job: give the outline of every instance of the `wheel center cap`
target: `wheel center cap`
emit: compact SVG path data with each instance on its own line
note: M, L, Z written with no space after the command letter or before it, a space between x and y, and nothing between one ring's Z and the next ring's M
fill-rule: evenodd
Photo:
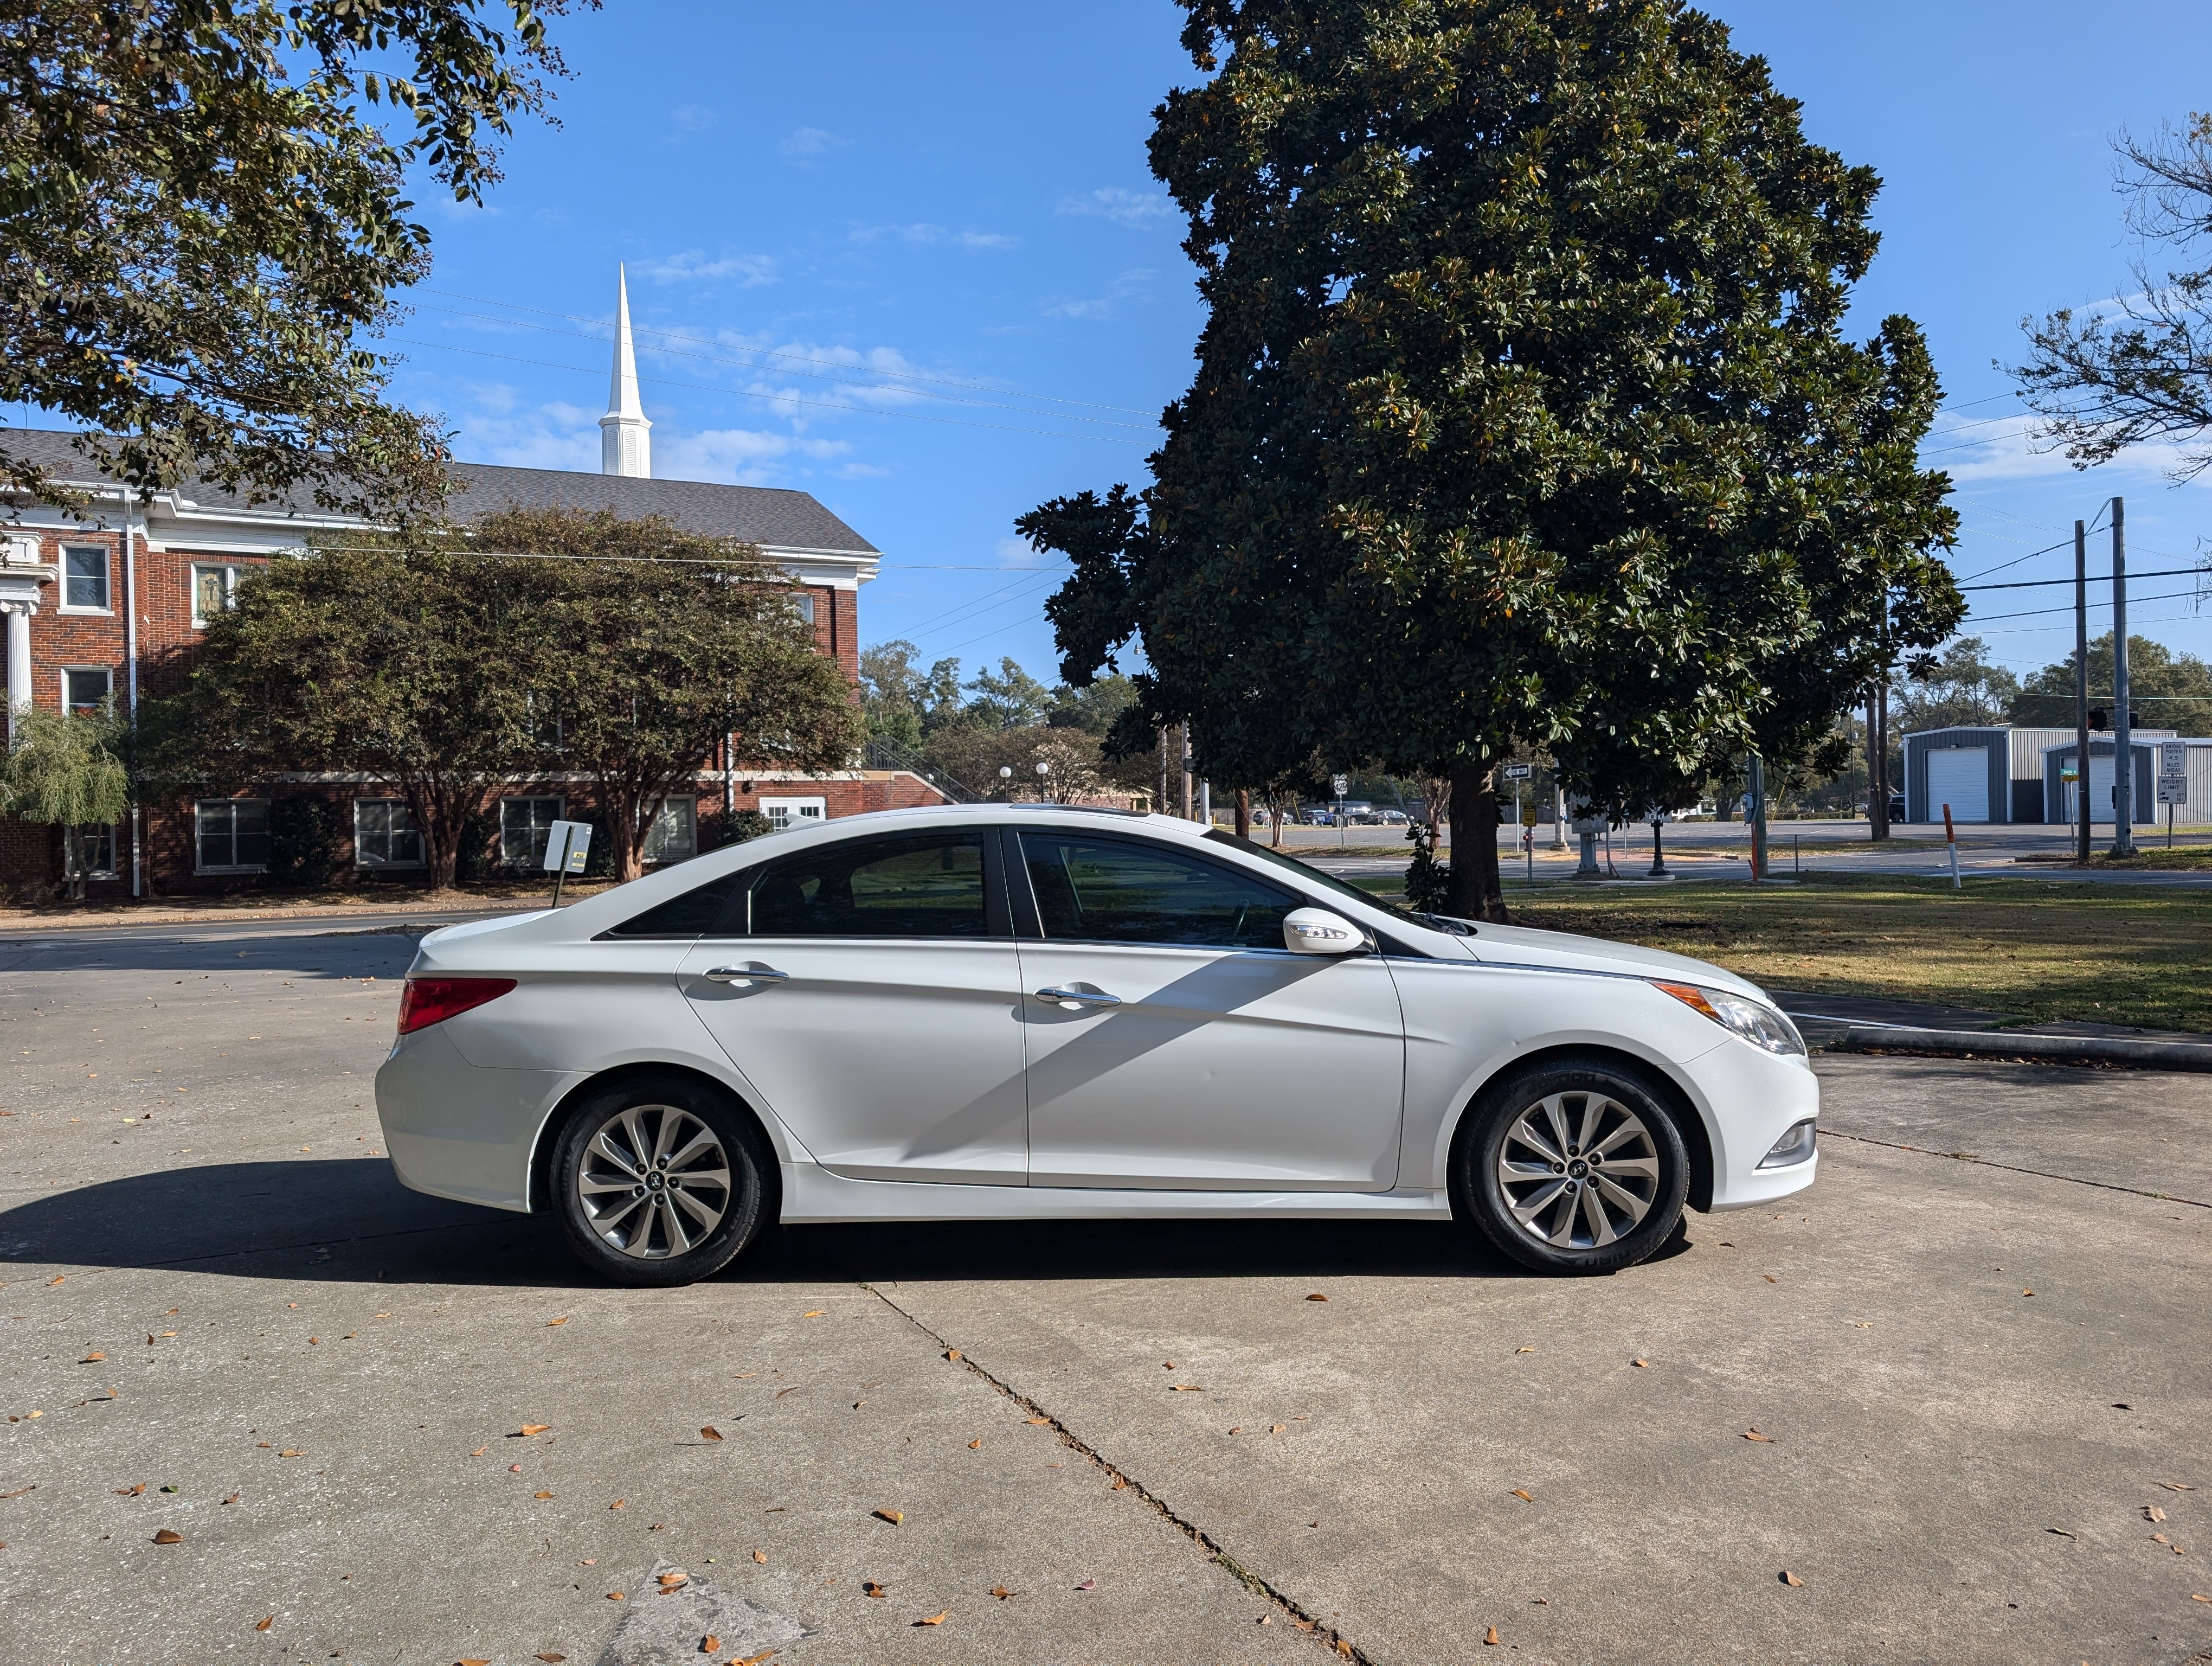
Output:
M1578 1179L1587 1177L1589 1167L1586 1162L1577 1159L1569 1164L1569 1174Z
M657 1172L647 1177L647 1184L650 1189L657 1192L664 1189L665 1182L663 1177Z

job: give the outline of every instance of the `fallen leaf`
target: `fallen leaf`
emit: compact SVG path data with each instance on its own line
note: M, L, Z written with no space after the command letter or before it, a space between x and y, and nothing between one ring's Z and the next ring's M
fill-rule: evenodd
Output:
M617 1499L610 1504L609 1507L611 1511L622 1509L626 1504L626 1499Z
M605 1599L613 1602L621 1602L625 1600L626 1593L619 1590L614 1590L605 1593Z
M1774 1438L1761 1433L1754 1427L1745 1432L1743 1438L1750 1441L1772 1444Z
M595 1566L597 1562L597 1558L585 1559L579 1562L579 1566Z
M969 1443L969 1450L980 1450L981 1444L980 1438Z
M94 1352L88 1353L81 1359L78 1363L91 1363L103 1361L107 1358L103 1352Z
M294 1458L304 1456L303 1451L298 1449L288 1449L278 1451L279 1458Z
M677 1569L658 1575L659 1584L665 1588L676 1588L688 1583L689 1576L686 1571Z
M745 1380L758 1377L761 1373L757 1371L750 1371L744 1373L734 1374L734 1380Z
M814 1310L805 1312L802 1316L807 1318L817 1316L823 1316L827 1310Z
M773 1398L779 1399L797 1391L797 1384L780 1390Z
M522 1466L517 1463L509 1465L510 1473L516 1474L522 1474Z
M1326 1302L1330 1298L1325 1294L1317 1292L1310 1294L1304 1298L1310 1302Z
M8 1499L27 1495L36 1489L36 1483L26 1487L0 1494L0 1499Z
M510 1438L522 1438L533 1437L545 1432L552 1426L525 1424L520 1427L516 1437Z
M1632 1360L1632 1366L1636 1368L1648 1368L1649 1362L1645 1359L1641 1358L1638 1358Z
M489 1450L488 1445L475 1450L468 1455L473 1457L484 1455Z
M988 1594L1002 1602L1009 1600L1017 1593L1000 1584L994 1587Z
M947 1351L944 1357L949 1361L960 1361L963 1357L962 1351L957 1348Z
M1767 1281L1778 1283L1778 1280L1776 1276L1770 1274L1763 1274L1762 1277Z
M883 1598L887 1595L884 1587L878 1582L871 1580L863 1582L862 1589L864 1596L872 1598Z
M1802 1587L1805 1582L1790 1572L1784 1569L1781 1574L1782 1584L1792 1587Z
M1492 1625L1488 1628L1483 1640L1485 1645L1496 1646L1500 1645L1502 1642L1495 1626Z
M170 1545L183 1542L184 1535L178 1532L165 1528L157 1531L153 1536L152 1542L161 1545Z
M475 1659L465 1657L455 1663L455 1666L492 1666L489 1659Z
M1048 1417L1038 1415L1028 1418L1025 1421L1033 1426L1039 1426L1050 1424L1051 1420Z
M546 1322L548 1328L556 1328L568 1322L568 1316L562 1316Z
M1231 1436L1242 1433L1242 1426L1233 1426L1226 1432Z
M1205 1392L1204 1387L1198 1385L1171 1385L1170 1392Z
M701 1438L705 1440L720 1443L724 1438L714 1426L702 1426L699 1432Z
M2032 1288L2024 1288L2022 1293L2023 1297L2033 1297L2035 1293Z
M765 1565L768 1560L763 1551L756 1548L752 1553L752 1560L757 1564Z
M949 1617L949 1609L934 1615L920 1619L912 1623L917 1626L938 1626L943 1625Z
M1532 1346L1522 1346L1516 1348L1516 1353L1525 1353L1536 1351Z
M732 1657L727 1666L761 1666L778 1652L775 1649L769 1649L754 1656L742 1658Z
M311 1336L307 1339L310 1345L319 1345L319 1340L318 1337Z
M137 1496L143 1495L146 1490L148 1484L142 1482L127 1488L115 1489L118 1496ZM2163 1519L2162 1516L2157 1518Z
M1512 1490L1511 1495L1528 1502L1533 1504L1534 1500L1532 1494L1526 1490L1516 1488Z
M1125 1477L1118 1476L1115 1478L1111 1490L1125 1490L1128 1484Z
M1078 1583L1074 1588L1080 1591L1086 1591L1095 1590L1097 1585L1097 1580L1093 1578L1088 1578Z
M1287 1425L1279 1423L1271 1426L1269 1432L1271 1435L1282 1433L1286 1432Z
M2193 1593L2191 1599L2201 1602L2212 1603L2212 1596Z
M258 1632L265 1632L270 1629L274 1617L272 1614L256 1623L253 1628Z
M542 1491L533 1495L538 1500L550 1499L554 1495L549 1491Z
M903 1517L902 1512L895 1509L886 1508L879 1508L871 1512L874 1517L894 1525L902 1524Z
M703 1637L699 1647L699 1652L710 1654L718 1651L720 1645L719 1637L714 1634L708 1634Z
M2157 1484L2170 1490L2179 1491L2196 1490L2194 1485L2168 1481L2161 1481Z
M47 1281L46 1287L52 1287L64 1282L66 1275L58 1275Z
M560 1663L565 1662L567 1657L564 1654L557 1652L540 1652L535 1657L543 1662L552 1663L556 1666Z
M2166 1518L2166 1513L2160 1507L2154 1505L2143 1506L2145 1517L2148 1520L2154 1522L2164 1522ZM143 1491L142 1487L138 1490Z
M220 1501L225 1505L238 1502L241 1495L238 1493L234 1493Z
M2057 1529L2053 1527L2046 1527L2045 1531L2048 1534L2071 1538L2075 1538L2075 1535L2069 1530Z

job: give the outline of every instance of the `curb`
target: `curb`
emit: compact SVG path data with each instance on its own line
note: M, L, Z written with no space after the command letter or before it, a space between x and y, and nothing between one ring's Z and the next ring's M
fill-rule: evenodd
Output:
M1852 1025L1826 1050L1843 1052L1882 1052L1936 1055L1967 1055L2107 1062L2153 1069L2212 1072L2212 1043L2184 1043L2116 1037L2072 1037L1998 1031L1966 1031L1903 1027Z

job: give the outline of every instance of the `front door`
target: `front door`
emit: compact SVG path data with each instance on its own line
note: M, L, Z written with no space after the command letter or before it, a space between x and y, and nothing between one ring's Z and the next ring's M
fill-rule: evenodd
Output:
M1388 963L1373 954L1334 958L1291 953L1283 947L1282 917L1305 900L1243 871L1152 841L1048 830L1020 831L1016 887L1028 880L1040 933L1020 943L1030 1116L1030 1177L1031 1185L1255 1190L1389 1190L1397 1176L1404 1055L1402 1016Z
M755 1092L827 1169L852 1178L1023 1185L1026 1177L1025 1109L1018 975L995 848L981 829L838 841L764 866L755 877L725 936L703 939L686 955L678 979L685 996Z

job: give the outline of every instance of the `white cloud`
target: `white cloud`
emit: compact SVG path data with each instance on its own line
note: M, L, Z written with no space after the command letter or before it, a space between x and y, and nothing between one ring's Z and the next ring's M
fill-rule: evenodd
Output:
M1010 234L954 230L926 222L902 226L873 225L855 227L849 234L849 241L866 246L888 237L896 237L910 245L929 246L947 245L973 251L1006 249L1018 246L1020 240Z
M681 105L670 111L670 118L676 126L689 133L708 131L718 125L719 119L715 112L697 106Z
M1131 267L1114 280L1104 296L1063 298L1043 308L1046 316L1085 320L1103 319L1115 317L1120 302L1133 300L1147 302L1152 299L1146 292L1150 281L1158 275L1153 269Z
M785 156L794 158L817 156L848 145L852 141L825 130L804 125L795 130L777 145L778 151Z
M792 459L830 463L845 456L852 448L847 442L814 439L762 430L725 429L681 435L655 436L654 471L658 477L753 485L772 483L787 473L769 465Z
M1975 431L1972 424L1948 432L1932 431L1921 452L1922 466L1945 471L1955 483L2069 477L2080 473L2062 447L2035 437L2036 417L2021 414L1992 421ZM2179 465L2184 448L2169 441L2150 441L2136 446L2096 471L2100 474L2156 477Z
M1103 217L1128 228L1145 228L1180 222L1182 216L1170 198L1160 192L1134 192L1119 187L1106 187L1092 191L1087 197L1070 196L1062 198L1057 208L1061 214Z
M690 250L645 264L641 271L660 283L714 283L733 279L746 289L777 283L776 263L772 256L728 255L709 261L700 250Z
M599 465L600 444L595 414L561 401L521 409L510 388L497 383L471 387L476 409L459 418L454 441L455 454L463 460L524 468L596 471Z

